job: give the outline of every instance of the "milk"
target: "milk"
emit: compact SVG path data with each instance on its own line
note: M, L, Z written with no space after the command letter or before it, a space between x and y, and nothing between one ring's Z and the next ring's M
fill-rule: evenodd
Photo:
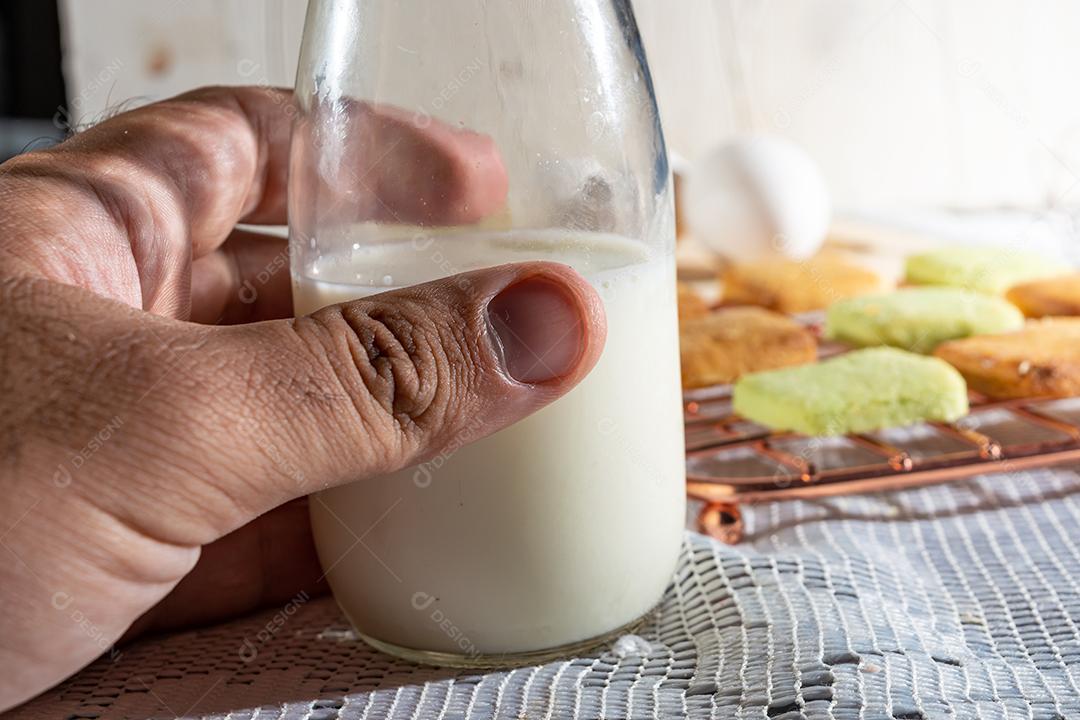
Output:
M484 656L528 653L587 641L614 631L643 616L658 602L674 571L684 523L684 454L673 258L647 249L643 244L611 235L521 232L357 246L347 255L325 257L293 278L296 313L475 268L525 260L552 259L573 266L595 286L604 302L608 325L606 346L594 370L578 387L537 414L472 445L451 449L419 467L321 492L311 499L312 524L319 556L338 603L363 636L400 655L402 648L450 654L475 662Z

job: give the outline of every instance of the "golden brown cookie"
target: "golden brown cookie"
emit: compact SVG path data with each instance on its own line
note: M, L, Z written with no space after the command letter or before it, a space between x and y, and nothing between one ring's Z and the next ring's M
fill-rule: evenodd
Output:
M724 302L728 304L740 304L757 305L781 312L791 314L823 309L838 300L879 291L885 289L882 279L874 272L833 255L826 255L805 261L783 260L771 260L732 265L724 275Z
M1015 305L1028 317L1039 318L1050 316L1080 316L1080 273L1029 282L1015 286L1007 292L1006 298Z
M682 380L684 388L696 388L733 382L745 373L807 363L816 360L816 340L809 330L787 317L760 308L750 307L734 307L723 309L703 317L684 322L681 327Z
M706 316L709 312L709 307L705 300L690 286L681 282L677 284L678 317L681 323L692 319Z
M1010 333L980 336L947 342L938 347L935 354L957 368L966 379L970 388L991 398L1050 397L1066 397L1080 395L1080 318L1053 318L1030 323L1022 330Z

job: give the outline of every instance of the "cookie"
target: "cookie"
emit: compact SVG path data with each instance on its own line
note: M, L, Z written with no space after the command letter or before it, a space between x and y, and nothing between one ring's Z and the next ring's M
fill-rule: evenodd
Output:
M686 284L681 282L677 284L677 294L678 314L680 323L697 318L705 317L709 312L709 306L705 301L693 288Z
M1014 286L1006 294L1007 299L1019 308L1027 317L1036 318L1051 316L1080 316L1080 274L1071 274L1058 277L1029 282Z
M680 327L682 378L684 388L697 388L733 382L745 373L812 362L816 359L816 340L809 330L789 318L760 308L748 307L734 307L720 310L705 317L686 321Z
M954 421L968 413L966 384L959 373L943 360L884 347L858 350L815 364L746 375L734 386L733 407L739 415L775 430L790 430L806 435L837 435L903 426L924 420Z
M939 285L956 287L992 295L1001 295L1012 286L1028 281L1050 277L1062 274L1062 266L1038 254L1007 247L974 246L970 247L953 247L915 255L907 258L905 273L907 283L915 285Z
M930 353L943 342L973 335L1005 332L1020 329L1024 323L1023 314L1014 306L1000 298L955 288L937 287L903 288L887 294L841 300L827 310L825 337L860 347L888 345L918 353Z
M1067 397L1080 395L1080 318L1052 318L1030 323L1022 330L1006 334L974 337L945 343L935 351L935 355L949 362L963 374L972 390L997 399L1032 397Z
M882 279L874 272L829 254L805 261L783 260L772 260L732 265L724 275L724 303L756 305L780 312L793 314L822 309L841 299L885 290Z

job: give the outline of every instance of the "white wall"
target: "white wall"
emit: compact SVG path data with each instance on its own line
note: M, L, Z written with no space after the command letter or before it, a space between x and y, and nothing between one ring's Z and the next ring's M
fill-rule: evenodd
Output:
M1080 64L1080 4L1070 0L756 0L634 0L653 68L670 147L691 160L733 133L753 130L784 133L804 145L823 166L839 205L850 208L962 205L966 206L1080 204L1080 97L1071 80ZM205 82L291 84L305 2L292 0L65 0L69 80L74 114L85 122L128 97L159 98Z
M1080 176L1080 91L1073 79L1080 64L1080 4L1066 0L818 0L809 3L785 0L637 0L638 13L652 61L671 146L693 157L733 132L750 129L784 133L804 145L824 167L835 194L846 205L1044 203L1063 194Z
M81 122L89 122L129 98L160 99L203 84L271 83L289 85L293 83L306 0L61 0L62 16L65 32L65 70L72 113Z

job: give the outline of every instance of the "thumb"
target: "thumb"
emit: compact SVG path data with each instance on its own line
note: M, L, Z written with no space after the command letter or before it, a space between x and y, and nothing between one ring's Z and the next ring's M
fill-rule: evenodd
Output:
M166 434L133 446L155 448L154 472L140 481L152 485L143 493L126 492L124 507L113 508L141 526L168 506L170 528L154 528L154 535L178 543L204 543L293 497L406 467L485 436L527 416L567 392L589 372L601 353L606 331L601 301L589 284L569 267L547 263L523 263L467 273L427 284L330 307L303 318L219 328L172 323L168 340L176 355L169 367L126 360L122 383L138 382L141 387L119 395L143 397L130 411L132 432ZM132 497L154 503L152 508L131 506Z

